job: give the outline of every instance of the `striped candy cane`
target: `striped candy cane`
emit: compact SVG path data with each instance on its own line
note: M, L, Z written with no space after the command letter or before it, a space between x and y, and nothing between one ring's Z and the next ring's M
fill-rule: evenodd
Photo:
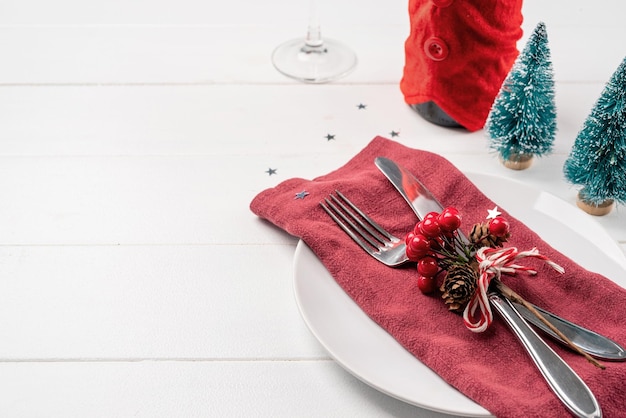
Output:
M514 263L519 259L527 257L537 258L545 262L560 273L565 272L563 268L546 257L540 254L536 248L526 251L519 252L516 247L498 248L483 247L477 251L476 258L479 263L479 277L476 290L465 309L463 315L464 322L467 328L476 333L483 332L489 327L493 320L493 314L490 305L487 293L490 284L493 279L499 279L502 273L514 274L518 271L525 271L533 275L537 274L537 270ZM476 319L476 310L480 312Z

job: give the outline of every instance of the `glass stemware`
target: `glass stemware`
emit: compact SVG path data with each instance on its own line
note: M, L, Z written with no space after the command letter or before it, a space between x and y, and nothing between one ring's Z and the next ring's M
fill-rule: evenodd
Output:
M347 75L354 69L357 63L356 55L351 49L340 42L326 38L322 39L317 8L317 0L310 0L310 8L309 23L306 37L290 40L278 46L272 54L272 63L279 72L289 77L305 83L323 83L338 79Z

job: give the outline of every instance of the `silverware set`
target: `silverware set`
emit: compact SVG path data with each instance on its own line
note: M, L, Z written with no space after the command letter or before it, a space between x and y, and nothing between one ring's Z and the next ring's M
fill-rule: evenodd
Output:
M601 409L592 392L582 380L553 349L548 346L529 324L529 322L559 342L564 343L563 339L544 324L531 312L523 306L512 302L496 290L489 293L489 301L520 341L554 393L575 417L602 417ZM392 235L361 210L339 191L320 202L321 206L340 228L354 240L361 248L378 261L390 267L397 267L409 262L404 239ZM535 307L551 325L556 328L581 350L596 358L607 360L622 361L626 360L626 350L613 341L581 326L577 325L539 307ZM408 171L387 158L379 157L374 161L377 166L405 199L419 219L431 211L440 212L443 208L430 192Z

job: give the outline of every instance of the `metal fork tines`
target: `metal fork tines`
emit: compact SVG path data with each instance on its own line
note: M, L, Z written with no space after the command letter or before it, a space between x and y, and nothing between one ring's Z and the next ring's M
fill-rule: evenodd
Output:
M319 202L321 206L328 214L352 239L368 253L379 261L389 266L398 266L409 261L406 255L406 246L404 240L394 236L389 233L363 212L340 192L335 190L337 197L332 194L322 202Z

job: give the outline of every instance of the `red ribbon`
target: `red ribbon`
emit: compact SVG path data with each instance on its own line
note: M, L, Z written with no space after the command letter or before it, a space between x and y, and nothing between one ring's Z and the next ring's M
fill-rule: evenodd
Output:
M493 320L493 314L490 305L487 293L491 280L500 278L502 273L514 274L518 271L525 271L532 275L538 274L536 270L515 263L516 260L527 257L537 258L544 261L558 272L563 273L564 269L560 266L539 253L536 248L526 251L519 252L516 247L499 248L483 247L477 251L476 258L479 263L479 277L476 290L465 309L463 315L463 319L467 328L476 333L483 332L489 327ZM479 314L476 320L476 310L479 310Z

